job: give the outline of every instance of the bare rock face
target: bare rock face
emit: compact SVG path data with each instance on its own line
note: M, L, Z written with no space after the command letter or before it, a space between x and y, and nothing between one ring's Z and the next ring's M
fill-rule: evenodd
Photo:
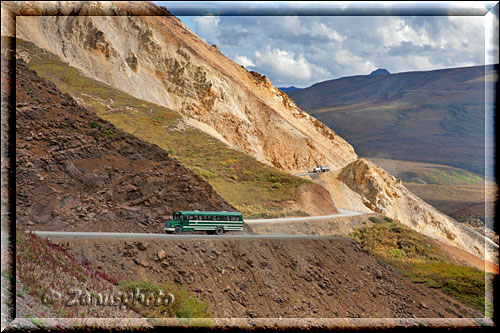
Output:
M448 244L459 247L483 259L487 259L493 262L497 262L498 245L486 237L466 226L457 222L426 203L408 190L402 183L382 169L366 159L359 159L343 169L339 176L342 181L354 191L360 194L365 205L374 211L399 220L404 224L425 235L439 240Z

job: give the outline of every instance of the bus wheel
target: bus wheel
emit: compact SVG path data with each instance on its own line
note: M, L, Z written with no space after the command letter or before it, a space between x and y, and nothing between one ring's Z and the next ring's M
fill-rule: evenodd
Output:
M218 235L224 234L223 233L224 231L222 227L217 227L215 230L215 234Z
M183 231L182 230L180 226L176 226L178 227L175 227L174 232L175 234L179 234Z

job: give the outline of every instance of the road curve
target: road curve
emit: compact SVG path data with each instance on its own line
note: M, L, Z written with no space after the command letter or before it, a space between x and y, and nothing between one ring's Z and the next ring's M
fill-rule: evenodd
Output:
M295 217L291 218L284 218L262 219L245 219L246 224L259 223L276 223L297 222L302 221L321 220L335 218L352 216L361 215L366 213L349 210L339 209L340 213L336 214L321 216Z
M122 238L145 239L292 239L323 239L342 238L335 236L301 235L266 235L244 234L205 235L193 234L182 234L178 235L168 234L140 233L127 233L105 232L72 232L50 231L33 231L32 233L41 237L64 238L109 238L118 239Z

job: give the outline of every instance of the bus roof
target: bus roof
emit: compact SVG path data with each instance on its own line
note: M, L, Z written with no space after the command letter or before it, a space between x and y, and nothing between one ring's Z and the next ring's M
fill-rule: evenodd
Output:
M220 215L227 216L241 216L243 215L239 212L231 212L213 211L175 211L174 214L179 213L183 215L217 215L222 216Z

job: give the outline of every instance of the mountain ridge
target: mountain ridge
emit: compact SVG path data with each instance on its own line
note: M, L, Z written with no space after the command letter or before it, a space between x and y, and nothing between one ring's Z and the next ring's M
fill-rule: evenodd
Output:
M354 76L320 82L308 88L290 92L289 96L299 105L351 142L362 157L387 158L443 164L465 169L480 174L484 174L484 133L485 123L494 120L485 118L484 107L492 107L485 104L485 86L492 93L498 74L498 65L486 65L400 73L380 76Z

